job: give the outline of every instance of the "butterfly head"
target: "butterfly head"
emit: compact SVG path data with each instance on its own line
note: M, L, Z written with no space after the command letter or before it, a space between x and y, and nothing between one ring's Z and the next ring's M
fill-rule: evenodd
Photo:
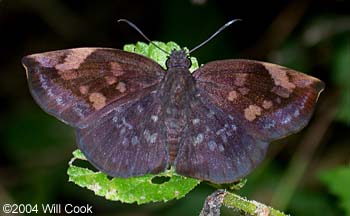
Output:
M187 69L191 67L191 61L188 56L185 50L173 50L170 55L166 62L166 65L168 69L171 68L185 68Z

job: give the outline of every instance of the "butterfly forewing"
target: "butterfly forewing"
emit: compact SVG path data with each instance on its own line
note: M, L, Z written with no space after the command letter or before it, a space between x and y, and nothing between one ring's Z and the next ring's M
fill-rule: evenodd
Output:
M78 127L85 127L93 116L109 110L108 105L116 101L133 98L140 91L145 88L155 85L160 82L164 74L163 69L155 62L143 56L114 49L102 48L79 48L75 49L62 50L32 55L24 57L22 61L27 71L27 75L31 93L38 103L44 110L70 125Z
M196 85L201 95L210 101L225 112L236 118L238 124L248 133L256 139L267 141L271 141L296 132L303 128L309 120L320 92L324 89L324 84L318 79L278 65L250 60L224 60L220 61L211 62L200 68L193 74L196 79Z

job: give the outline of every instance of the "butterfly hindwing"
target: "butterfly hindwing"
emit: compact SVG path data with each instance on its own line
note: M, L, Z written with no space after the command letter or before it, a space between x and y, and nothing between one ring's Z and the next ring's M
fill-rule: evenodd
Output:
M117 106L108 113L100 117L97 121L85 128L77 130L77 139L78 145L92 164L100 170L111 176L124 177L138 176L150 173L158 173L165 170L168 166L168 156L165 144L166 139L163 128L159 122L158 116L161 109L161 104L155 90L151 88L142 93L142 96L134 100L130 100L125 104Z
M226 183L233 182L243 177L259 164L264 157L267 149L267 143L262 141L256 140L251 136L239 125L239 121L232 116L225 113L219 109L209 101L200 96L191 100L190 111L187 117L188 121L186 131L183 137L175 163L176 172L183 175L192 177L217 183Z
M201 95L209 100L218 107L238 120L240 125L252 136L256 139L267 141L271 141L288 135L297 132L305 126L311 117L315 104L320 93L324 87L322 81L312 77L278 65L262 62L250 60L222 60L209 63L195 71L194 76L196 80L196 85Z
M140 90L158 84L164 75L164 70L155 62L140 55L115 49L103 48L76 48L49 52L31 55L24 57L22 61L27 71L28 83L33 96L41 107L46 111L61 120L75 127L85 127L93 116L99 115L109 109L108 105L119 100L123 100L127 95L129 99Z

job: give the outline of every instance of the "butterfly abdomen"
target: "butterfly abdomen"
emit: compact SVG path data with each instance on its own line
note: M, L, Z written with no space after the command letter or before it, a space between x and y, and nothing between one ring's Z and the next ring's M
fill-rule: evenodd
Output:
M177 155L177 154L179 147L180 137L175 135L176 136L173 136L169 135L167 141L168 139L168 146L169 160L172 165L174 161Z
M183 112L173 108L168 108L167 111L167 116L165 119L165 126L167 141L166 139L166 144L169 156L169 160L172 164L175 159L176 158L184 128L185 128L186 124L185 119L183 116Z

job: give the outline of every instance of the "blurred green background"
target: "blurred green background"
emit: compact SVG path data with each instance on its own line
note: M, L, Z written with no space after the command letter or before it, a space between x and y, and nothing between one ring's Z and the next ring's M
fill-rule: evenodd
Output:
M95 46L121 48L125 44L145 40L126 24L117 24L116 19L125 18L134 22L153 40L174 41L180 45L191 48L204 40L220 26L231 19L239 18L244 20L228 28L215 39L193 54L201 65L213 60L229 58L246 58L274 62L310 74L323 80L327 86L321 96L314 116L308 126L299 133L271 144L267 158L261 166L248 176L248 183L239 193L247 197L272 206L293 215L350 215L350 79L350 1L336 0L230 1L190 0L168 1L117 1L51 0L43 1L17 0L1 0L0 5L0 153L0 203L24 203L41 204L52 203L92 204L95 215L198 215L204 200L215 189L203 183L181 200L137 206L108 201L69 182L66 171L71 152L76 149L74 130L43 112L35 103L28 91L24 69L19 62L23 56L34 53L67 48ZM241 215L238 211L223 209L223 215Z

